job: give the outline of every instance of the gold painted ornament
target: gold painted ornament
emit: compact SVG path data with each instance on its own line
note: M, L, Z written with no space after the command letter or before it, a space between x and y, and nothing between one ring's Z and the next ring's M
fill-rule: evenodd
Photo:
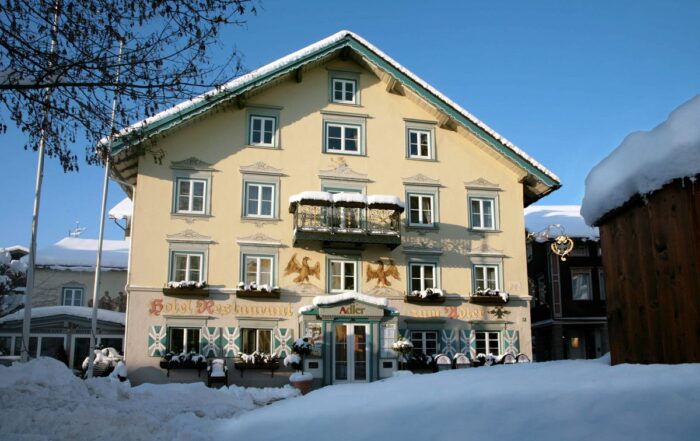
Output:
M560 257L561 261L566 261L566 257L570 254L574 247L574 243L572 239L565 235L560 235L555 238L554 242L550 246L552 251Z

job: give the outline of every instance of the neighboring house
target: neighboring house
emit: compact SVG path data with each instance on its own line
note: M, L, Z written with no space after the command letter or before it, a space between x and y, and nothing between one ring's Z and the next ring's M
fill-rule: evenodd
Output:
M586 190L581 211L588 224L598 226L605 255L604 262L608 303L608 315L612 363L700 363L700 94L672 112L667 120L648 132L635 132L592 170L586 180Z
M227 357L229 365L240 355L257 351L284 357L299 336L313 337L315 349L304 367L321 384L370 381L390 376L398 366L391 346L400 333L412 340L418 351L429 355L521 352L531 355L529 304L522 209L560 186L557 177L500 135L360 37L345 30L235 80L220 89L163 112L124 132L113 143L113 172L135 196L128 292L126 359L133 382L198 381L196 372L160 370L161 357L168 352L196 351L208 357ZM289 372L262 372L235 376L237 382L261 385L286 383ZM471 296L486 288L507 292L511 296ZM163 157L157 162L147 153L155 141Z
M528 233L527 252L528 281L532 298L531 307L533 354L537 361L598 358L608 351L606 297L600 247L597 228L588 227L580 216L580 205L569 205L555 206L540 205L527 207L525 211L525 225ZM558 234L564 234L573 240L574 247L564 261L552 251L551 245Z

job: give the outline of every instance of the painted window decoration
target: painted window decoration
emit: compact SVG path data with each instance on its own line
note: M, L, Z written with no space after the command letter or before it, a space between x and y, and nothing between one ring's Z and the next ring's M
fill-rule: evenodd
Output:
M410 158L425 159L432 159L432 147L431 132L427 130L409 129L408 132L408 150Z
M474 275L475 291L495 290L499 290L499 284L498 265L474 265Z
M476 348L477 354L491 354L495 356L500 355L500 332L475 331L476 344Z
M599 267L598 272L599 289L600 295L600 300L606 300L605 281L604 269L600 268Z
M206 189L207 181L205 180L191 179L177 179L176 212L179 213L188 213L201 214L205 213L206 201Z
M252 354L255 352L269 354L272 352L272 329L262 329L244 328L241 330L242 342L242 352L246 354Z
M251 115L250 120L250 139L249 141L250 145L274 147L275 143L276 119L272 117Z
M411 291L423 291L430 289L437 288L436 283L436 264L422 264L412 263L410 266L411 279L410 284Z
M330 263L330 289L332 292L347 291L353 291L357 290L357 263L352 261L332 260Z
M200 328L169 327L168 330L168 351L176 354L189 353L193 352L200 353Z
M203 255L200 253L196 253L174 252L172 258L172 270L170 280L172 282L202 282L203 278Z
M582 301L592 300L592 279L590 270L584 269L572 269L572 294L573 300Z
M434 226L434 197L431 195L421 195L411 194L409 197L409 225L414 226Z
M83 302L83 296L84 292L83 288L65 287L62 291L62 306L82 306Z
M414 351L421 352L426 355L432 356L438 353L438 331L411 331L411 341L414 347Z
M332 101L337 103L350 104L357 104L356 99L356 92L357 84L355 80L336 78L332 78Z
M273 284L273 257L269 256L245 256L245 282L248 286L254 284L258 287L266 285L270 288Z
M326 123L325 144L326 152L336 152L350 154L360 154L360 126L336 123Z
M495 221L495 200L491 198L470 198L471 222L471 227L475 229L492 230L496 228Z
M251 217L272 218L274 215L273 202L274 200L275 186L270 184L266 184L246 183L245 190L245 217Z

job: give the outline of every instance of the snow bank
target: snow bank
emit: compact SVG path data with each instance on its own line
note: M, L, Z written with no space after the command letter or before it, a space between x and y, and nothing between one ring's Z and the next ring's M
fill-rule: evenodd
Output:
M37 252L36 265L56 269L92 271L96 263L98 240L73 237L67 237ZM103 240L102 269L127 269L129 249L129 241L123 240Z
M41 358L9 367L0 366L0 399L4 405L0 415L0 440L132 440L136 441L211 440L231 439L210 436L210 428L222 418L235 418L241 414L282 399L299 396L299 392L293 387L255 389L232 386L228 388L210 389L204 383L155 385L149 384L132 388L128 382L123 383L113 378L94 378L87 381L79 380L64 364L49 358Z
M32 319L37 318L61 315L68 315L88 319L92 319L92 307L72 306L51 306L47 307L35 307L31 308L31 315ZM125 313L102 309L98 309L98 320L125 325ZM0 318L0 323L4 323L17 320L23 320L24 314L24 310L22 309L13 313Z
M363 441L450 440L464 439L505 441L531 439L541 441L581 440L616 441L696 440L700 429L700 401L694 398L700 395L700 365L629 365L609 366L609 359L523 364L446 371L428 375L403 375L375 383L331 386L315 391L301 399L284 402L243 415L239 420L222 422L211 436L232 439L276 440L283 439L323 439Z
M581 213L588 224L592 225L608 212L621 206L636 194L644 195L659 189L676 178L693 177L700 173L700 94L671 112L667 120L651 130L632 133L607 157L592 169L587 178Z
M587 226L584 220L580 213L581 205L532 205L524 209L525 217L525 225L528 232L533 233L541 232L551 225L559 225L567 236L574 238L584 238L594 240L599 240L599 234L598 228ZM553 229L552 233L557 233Z

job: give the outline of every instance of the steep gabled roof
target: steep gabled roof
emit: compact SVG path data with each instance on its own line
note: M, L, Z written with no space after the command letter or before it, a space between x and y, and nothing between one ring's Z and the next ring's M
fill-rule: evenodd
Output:
M217 88L175 106L122 130L113 141L111 150L116 159L117 164L126 159L129 148L160 133L162 133L223 103L230 102L240 96L344 48L349 48L378 67L456 122L469 130L490 146L512 161L545 186L548 190L538 192L536 199L561 186L558 177L519 148L407 69L357 34L344 30L262 67L250 73L241 76ZM114 169L118 176L124 178L119 166ZM129 168L134 169L133 163Z

